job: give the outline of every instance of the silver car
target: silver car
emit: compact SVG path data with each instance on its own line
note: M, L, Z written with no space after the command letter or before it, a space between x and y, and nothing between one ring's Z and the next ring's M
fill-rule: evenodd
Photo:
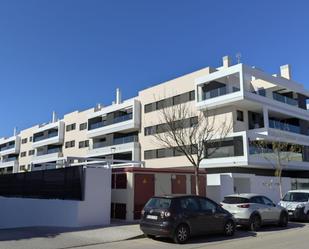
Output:
M288 213L286 209L273 203L270 199L264 196L257 194L235 194L224 197L224 199L221 203L222 207L231 213L232 213L235 218L238 225L242 225L247 227L253 231L257 231L262 225L267 224L274 224L285 227L288 223Z

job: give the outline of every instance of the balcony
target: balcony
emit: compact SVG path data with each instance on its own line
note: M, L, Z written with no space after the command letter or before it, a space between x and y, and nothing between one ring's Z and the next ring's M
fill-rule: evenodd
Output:
M3 156L11 154L18 154L20 150L20 137L18 136L12 136L14 137L0 139L0 156Z
M62 159L63 155L62 151L59 149L57 149L53 148L55 149L50 149L44 152L38 152L37 155L33 156L32 158L32 162L33 164L37 164L51 162L56 161Z
M140 160L140 146L137 139L137 136L132 136L128 137L119 139L114 139L112 145L109 144L109 145L105 142L99 142L92 145L89 149L87 153L87 157L97 157L109 155L114 154L124 153L131 152L132 154L132 159L135 160Z
M88 117L88 128L87 135L90 139L111 133L122 131L120 132L132 132L138 130L140 126L140 102L134 99L131 99L119 104L112 105L108 107L103 108L102 110L91 113ZM115 117L111 119L109 118L116 114L120 116ZM132 112L124 114L129 110Z
M273 99L275 100L289 105L298 107L298 101L289 97L285 96L282 95L275 92L273 92Z
M130 136L127 136L113 139L113 143L111 144L106 143L108 142L98 142L94 143L92 148L95 149L102 148L110 146L123 144L135 142L138 142L138 136L134 135Z
M301 134L300 127L295 125L290 124L281 122L276 120L270 119L269 120L269 126L270 128L279 129L285 131L291 132L299 134Z
M132 120L133 116L133 114L131 113L126 115L125 115L114 118L110 123L111 124L108 124L106 120L96 123L92 124L89 126L89 130L91 130L103 127L121 122L128 121L128 120Z
M0 168L14 167L13 168L13 172L17 172L18 168L18 161L15 157L14 159L6 160L4 160L0 161Z
M63 144L64 138L64 126L65 126L63 121L59 121L57 122L56 122L41 126L38 126L38 129L34 132L33 139L32 147L35 148L55 144L55 145L62 144Z

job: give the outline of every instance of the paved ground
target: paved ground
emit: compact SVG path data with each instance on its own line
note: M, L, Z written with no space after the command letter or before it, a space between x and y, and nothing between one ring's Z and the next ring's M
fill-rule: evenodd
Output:
M120 224L118 223L108 227L92 227L81 229L55 228L41 227L14 229L0 229L0 249L58 249L79 248L86 245L101 245L107 243L140 237L141 233L138 224Z
M94 249L105 249L103 248L114 249L122 248L131 249L143 249L147 248L152 249L178 248L191 249L195 248L224 249L255 249L259 248L268 249L289 249L293 248L300 249L307 249L309 244L309 224L303 223L290 223L288 228L283 229L275 227L267 227L256 233L240 229L236 232L236 236L229 238L211 235L192 239L187 245L177 245L166 239L154 240L142 238L138 225L124 225L111 227L86 229L84 230L52 229L48 228L16 229L0 230L0 249Z

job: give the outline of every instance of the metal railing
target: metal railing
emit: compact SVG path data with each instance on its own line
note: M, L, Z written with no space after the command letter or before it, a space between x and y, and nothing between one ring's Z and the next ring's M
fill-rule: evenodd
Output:
M300 127L295 125L290 124L281 122L276 120L269 119L269 127L271 128L278 129L291 132L299 134L301 134L300 129Z
M46 137L46 135L42 136L34 137L34 142L42 141L43 140L54 137L58 136L58 132L51 132L53 133L49 133Z
M98 142L94 143L91 149L103 148L106 147L116 145L129 143L134 142L138 142L138 136L136 135L130 135L132 136L127 136L113 139L113 140L112 144L108 144L106 141L102 142Z
M217 88L212 90L203 92L202 95L202 100L205 100L217 97L224 95L226 95L228 93L228 89L225 85L224 87Z
M4 151L7 150L12 149L16 146L15 145L16 144L11 145L3 147L0 148L0 151Z
M298 106L298 101L289 97L285 96L282 95L275 92L273 92L273 99L280 102L288 104L294 106Z
M106 120L105 120L95 123L89 125L89 130L91 130L99 128L110 125L117 123L123 122L126 121L133 119L133 114L131 113L129 114L123 115L115 118L109 123L108 124Z

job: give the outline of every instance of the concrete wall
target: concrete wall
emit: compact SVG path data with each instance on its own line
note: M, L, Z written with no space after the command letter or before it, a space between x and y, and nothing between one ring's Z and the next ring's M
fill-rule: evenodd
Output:
M110 188L111 184L111 170L102 168L87 168L85 174L85 201L61 200L34 199L28 198L10 198L0 197L0 205L1 209L0 216L0 228L26 227L33 226L50 226L73 227L77 227L95 225L104 225L110 223L110 214L111 192Z

